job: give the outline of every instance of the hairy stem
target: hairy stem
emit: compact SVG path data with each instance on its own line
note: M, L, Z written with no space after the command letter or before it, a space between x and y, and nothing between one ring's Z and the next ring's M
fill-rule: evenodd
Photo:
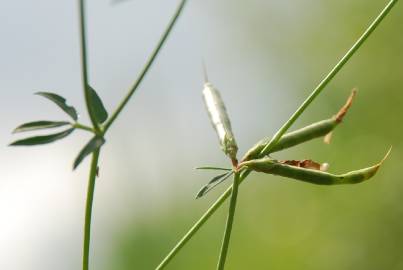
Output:
M391 0L378 16L371 24L364 33L353 46L319 84L310 95L290 118L280 129L260 153L259 157L262 157L269 153L285 133L311 103L316 97L333 78L344 65L365 41L376 28L382 20L389 12L398 1L399 0ZM167 255L156 269L159 270L163 269L169 262L193 236L224 202L228 198L232 191L232 186L221 195L205 213L194 225ZM250 172L249 170L244 170L240 176L239 183L243 182Z
M90 103L90 95L88 87L89 83L88 76L87 51L86 46L86 38L85 5L84 0L79 0L79 5L80 35L81 57L82 79L83 88L86 106L91 122L95 130L98 132L101 130L96 120L92 107Z
M104 128L104 132L106 132L124 108L141 83L147 73L152 65L154 61L172 30L180 15L187 1L188 0L181 0L172 18L160 39L156 47L153 51L151 55L140 73L134 84L123 99L116 109L112 114L105 124Z
M240 177L240 173L236 172L235 174L234 172L234 178L232 188L230 203L229 207L227 220L223 239L221 250L217 267L217 270L223 270L225 265L226 258L227 256L229 243L231 235L234 218L238 193L238 189Z
M86 207L85 214L84 237L83 252L83 265L82 270L89 270L89 258L90 242L91 228L92 210L95 185L97 175L98 161L100 150L99 150L94 151L92 155L92 160L91 164L88 184L87 195Z

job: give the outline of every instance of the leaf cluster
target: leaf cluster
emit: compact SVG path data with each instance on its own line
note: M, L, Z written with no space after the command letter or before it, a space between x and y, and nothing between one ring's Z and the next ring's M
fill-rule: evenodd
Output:
M48 144L65 138L72 134L77 129L85 130L93 133L93 137L88 142L82 149L74 160L73 169L76 169L81 162L89 155L102 146L105 142L103 131L99 132L92 128L78 123L79 115L75 107L68 105L65 98L55 93L49 92L37 92L36 95L43 97L52 102L56 105L70 117L72 121L61 120L57 121L49 120L42 120L34 121L22 124L15 128L13 132L14 133L48 130L62 127L66 127L64 130L54 133L33 136L20 139L10 143L10 146L31 146ZM108 113L101 99L95 90L89 85L87 90L90 94L90 104L96 120L99 125L103 124L108 119Z

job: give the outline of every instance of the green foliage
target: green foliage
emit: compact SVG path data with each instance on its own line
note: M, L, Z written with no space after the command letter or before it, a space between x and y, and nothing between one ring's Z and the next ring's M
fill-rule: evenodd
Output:
M75 108L66 104L66 99L63 97L54 93L46 92L38 92L35 94L46 98L53 102L58 106L65 112L74 120L77 121L78 117L78 116L77 112Z
M90 94L90 105L92 108L96 121L100 124L104 123L107 119L108 117L108 113L104 106L104 105L101 99L95 90L90 86L88 86L88 90Z
M94 136L83 148L79 153L74 162L73 166L73 170L75 170L78 166L84 159L84 158L98 149L105 143L105 139L102 137L98 136Z
M13 133L17 133L22 132L37 130L53 128L64 126L66 125L70 125L70 123L69 122L61 121L35 121L33 122L25 123L21 125L14 129Z
M39 121L26 123L16 128L14 132L28 131L58 127L71 124L71 128L59 133L42 136L36 136L16 141L10 144L11 146L28 145L35 145L49 143L63 138L72 133L75 129L79 129L91 132L94 136L83 148L79 153L74 162L73 169L75 169L88 155L92 154L92 159L90 171L85 214L82 269L89 270L90 237L92 209L93 201L100 149L105 142L104 135L126 105L139 86L157 56L172 30L183 9L187 0L181 0L172 18L143 69L140 73L133 86L112 114L112 116L108 119L108 113L101 99L95 90L89 85L88 80L87 52L86 43L85 0L79 0L80 47L81 49L81 71L84 95L86 103L86 108L90 118L92 125L91 127L77 122L78 118L77 112L75 108L66 104L66 99L54 93L46 92L38 92L37 95L42 96L53 102L69 115L74 121L74 123L65 122ZM109 121L102 125L107 120Z
M196 196L196 200L197 199L203 196L209 192L211 190L218 185L223 182L233 174L233 171L231 171L226 173L218 175L214 177L204 186L200 189Z
M71 134L75 129L76 128L70 128L66 130L58 133L48 135L38 136L31 137L19 140L16 141L10 144L10 146L29 146L46 144L51 143L64 138Z
M10 146L30 146L46 144L54 142L62 139L68 136L75 130L77 126L69 122L65 121L49 121L39 120L41 121L36 121L25 123L21 125L14 129L13 133L32 131L53 128L69 125L72 127L61 132L56 133L47 135L43 135L30 137L18 140L11 143ZM48 99L54 103L76 121L78 117L77 112L75 108L66 104L66 99L56 94L48 92L38 92L35 94L44 97Z

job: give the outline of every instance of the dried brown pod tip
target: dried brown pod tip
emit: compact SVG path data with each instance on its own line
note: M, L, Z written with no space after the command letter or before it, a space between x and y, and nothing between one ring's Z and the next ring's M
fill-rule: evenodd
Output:
M336 121L340 123L343 119L348 110L351 106L354 98L357 92L357 88L354 88L352 91L352 92L348 98L345 104L339 111L335 116Z

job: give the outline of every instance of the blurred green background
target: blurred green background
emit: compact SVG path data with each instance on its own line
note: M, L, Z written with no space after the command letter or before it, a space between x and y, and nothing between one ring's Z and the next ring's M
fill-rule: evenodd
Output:
M194 200L195 193L214 174L192 170L199 165L227 165L227 159L221 152L201 101L202 77L202 58L206 60L210 80L220 89L227 106L242 154L258 140L275 132L347 50L384 6L387 1L321 1L317 0L299 1L235 1L191 0L160 56L131 102L109 133L101 158L101 165L95 198L91 257L93 270L153 269L166 254L218 196L230 181L201 200ZM359 88L357 99L342 125L337 128L330 146L318 140L275 155L276 158L309 159L330 163L330 171L338 173L375 164L393 146L391 155L374 179L359 185L327 187L316 186L277 177L254 174L241 186L227 269L305 269L309 270L358 269L403 269L403 212L402 201L403 183L401 173L403 157L402 130L403 79L403 4L399 3L382 24L296 124L294 129L335 114L353 88ZM58 120L66 117L53 105L31 94L37 91L53 91L59 93L80 109L83 121L87 121L80 84L77 10L76 1L6 1L0 11L2 41L0 45L0 113L2 122L0 135L0 269L80 269L83 220L88 160L75 172L70 171L72 160L89 136L81 131L62 142L43 147L25 148L6 148L9 142L19 137L10 135L10 131L19 123L40 119ZM90 79L111 112L131 84L172 13L177 0L128 1L113 5L109 0L97 1L88 1L89 18ZM227 203L206 224L166 269L215 269L227 208Z

